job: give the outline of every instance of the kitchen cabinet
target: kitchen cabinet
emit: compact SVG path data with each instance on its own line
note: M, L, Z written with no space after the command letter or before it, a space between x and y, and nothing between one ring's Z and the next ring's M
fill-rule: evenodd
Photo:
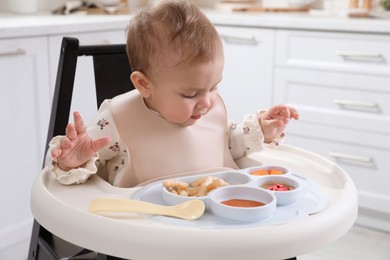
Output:
M22 259L26 257L26 253L15 250L18 255L10 255L9 251L18 243L27 244L29 243L33 217L30 211L30 192L33 182L40 171L42 164L51 104L51 89L49 85L49 79L48 46L46 37L32 37L30 38L19 38L1 39L0 44L0 95L2 99L0 103L1 119L2 123L0 139L1 146L0 155L2 168L1 172L0 193L0 204L2 208L0 216L0 259Z
M95 90L93 64L91 57L80 57L77 62L77 67L75 79L74 89L71 107L71 111L79 111L86 123L90 122L96 114L97 110L96 94ZM80 45L91 45L114 44L122 44L126 42L126 38L125 29L119 29L115 30L91 32L75 33L66 36L78 38L80 42ZM51 72L50 79L51 85L54 89L61 45L63 35L49 35L50 56ZM71 121L73 121L73 117L71 116Z
M225 53L225 66L222 81L219 86L218 89L226 104L229 118L237 122L241 122L245 114L254 114L261 108L268 108L272 100L272 86L274 39L274 30L269 29L247 28L228 26L217 26L217 29L222 39Z
M0 218L0 259L26 259L32 228L33 217L30 211L30 193L33 182L41 170L51 108L52 97L54 89L58 64L62 35L46 35L38 37L12 38L0 39L0 95L3 99L0 105L2 113L3 126L1 132L1 143L3 148L1 152L2 164L2 181L0 185L0 201L3 208ZM85 60L80 59L75 82L74 98L72 102L72 108L81 112L87 123L96 113L96 104L92 60L86 56ZM125 42L125 32L122 27L116 30L76 33L70 35L80 39L80 44L112 44Z
M388 162L390 155L390 79L390 36L377 34L361 34L326 32L316 32L293 30L278 30L276 37L275 91L274 102L291 104L300 110L301 119L288 127L288 143L302 147L318 153L336 162L348 172L358 188L360 213L357 222L361 224L390 231L390 223L382 220L390 216L390 191L387 186L390 181Z

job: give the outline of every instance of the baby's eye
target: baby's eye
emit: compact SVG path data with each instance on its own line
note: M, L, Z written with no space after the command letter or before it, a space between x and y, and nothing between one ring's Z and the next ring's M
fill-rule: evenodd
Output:
M183 94L181 95L185 98L193 98L197 96L198 95L197 91L196 93L188 95L187 94Z

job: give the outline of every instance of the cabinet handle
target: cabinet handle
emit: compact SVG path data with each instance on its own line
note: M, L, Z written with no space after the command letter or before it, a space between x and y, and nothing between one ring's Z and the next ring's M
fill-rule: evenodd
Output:
M234 42L244 44L256 45L257 43L255 36L251 35L234 35L224 34L220 34L220 37L226 42Z
M360 156L343 153L335 152L330 152L329 155L330 156L336 159L348 160L353 161L365 163L369 163L371 164L373 163L373 159L369 157Z
M15 49L17 50L13 50L0 52L0 57L11 56L25 55L26 53L27 52L23 49Z
M379 61L383 60L383 55L379 53L365 53L359 52L341 51L337 51L335 55L340 56L344 58L355 59L359 59L374 60Z
M377 108L378 106L378 104L374 102L367 102L351 100L343 99L335 99L334 98L333 103L341 106L351 106L365 108Z

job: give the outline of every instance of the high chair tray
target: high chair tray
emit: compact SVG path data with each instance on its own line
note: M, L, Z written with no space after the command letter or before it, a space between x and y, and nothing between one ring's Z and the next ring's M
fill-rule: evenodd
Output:
M46 229L57 236L76 245L108 255L130 259L185 259L189 260L210 259L284 259L308 253L320 248L339 238L348 231L355 221L357 214L357 194L355 186L348 174L336 164L318 155L296 147L284 145L275 150L266 150L248 155L237 162L240 168L250 167L259 162L268 165L280 165L288 168L293 172L318 184L329 203L327 208L316 214L273 225L257 225L233 228L208 228L168 223L148 215L130 214L123 218L110 218L89 213L88 208L91 200L102 197L130 198L143 188L120 188L114 187L95 175L84 184L67 186L59 184L45 169L37 178L32 188L31 209L36 220Z

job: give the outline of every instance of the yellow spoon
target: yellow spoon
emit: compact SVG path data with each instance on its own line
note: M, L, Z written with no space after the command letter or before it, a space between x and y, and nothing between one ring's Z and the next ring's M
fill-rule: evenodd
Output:
M134 212L170 216L188 220L194 220L202 216L204 212L205 208L203 201L199 200L190 200L184 203L179 204L171 206L164 206L143 201L126 199L114 198L100 198L93 200L90 204L89 210L91 213L108 212Z

